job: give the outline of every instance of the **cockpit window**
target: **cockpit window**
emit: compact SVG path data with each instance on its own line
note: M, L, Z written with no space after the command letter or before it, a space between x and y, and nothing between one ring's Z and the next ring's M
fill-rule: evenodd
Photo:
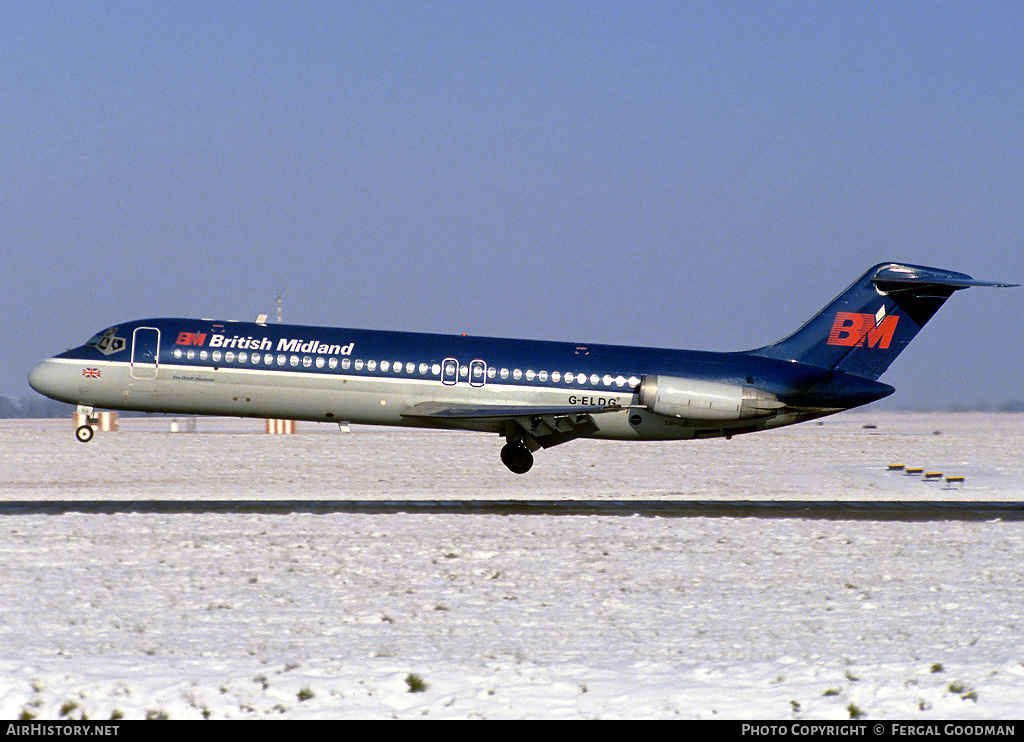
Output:
M86 344L86 346L94 346L102 353L106 355L110 355L126 349L126 338L118 336L118 327L112 327L92 337Z

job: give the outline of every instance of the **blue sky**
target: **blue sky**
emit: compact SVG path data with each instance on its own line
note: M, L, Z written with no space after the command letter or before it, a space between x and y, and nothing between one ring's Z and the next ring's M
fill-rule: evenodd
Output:
M149 316L256 317L283 295L286 322L725 350L758 347L787 335L874 263L894 260L954 269L988 280L1024 281L1021 243L1024 196L1024 9L1020 3L597 3L25 2L0 3L0 256L6 269L0 342L0 396L28 396L27 373L34 363L120 321ZM894 407L1022 399L1021 289L977 289L956 294L882 379L898 388Z

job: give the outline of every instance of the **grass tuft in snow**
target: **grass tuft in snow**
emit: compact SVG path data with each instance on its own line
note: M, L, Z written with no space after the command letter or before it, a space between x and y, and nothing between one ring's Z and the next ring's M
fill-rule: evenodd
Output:
M74 712L78 711L80 715L76 718L83 721L87 720L87 716L76 701L72 700L68 700L62 704L59 710L59 716L71 719Z
M947 690L951 693L960 696L962 700L969 700L977 702L978 694L976 690L969 688L961 681L957 680L952 682L947 686Z
M411 673L404 679L408 687L408 692L412 693L425 692L429 686L420 676L414 673Z

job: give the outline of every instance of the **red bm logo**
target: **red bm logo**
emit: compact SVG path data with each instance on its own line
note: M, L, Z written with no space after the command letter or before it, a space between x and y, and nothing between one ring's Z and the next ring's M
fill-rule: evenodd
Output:
M886 316L878 322L875 315L863 313L837 312L836 317L827 341L828 345L843 346L876 347L882 349L888 349L892 340L895 328L898 320L898 316Z
M177 345L187 345L204 346L206 338L206 333L181 332L178 336L176 342Z

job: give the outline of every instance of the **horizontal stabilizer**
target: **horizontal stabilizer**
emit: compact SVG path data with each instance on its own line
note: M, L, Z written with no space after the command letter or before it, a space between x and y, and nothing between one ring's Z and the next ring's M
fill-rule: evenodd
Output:
M959 289L974 287L1015 287L1019 284L991 282L974 279L964 274L924 267L903 265L888 265L881 268L876 272L871 281L882 290L898 290L902 287L917 287L931 285Z

